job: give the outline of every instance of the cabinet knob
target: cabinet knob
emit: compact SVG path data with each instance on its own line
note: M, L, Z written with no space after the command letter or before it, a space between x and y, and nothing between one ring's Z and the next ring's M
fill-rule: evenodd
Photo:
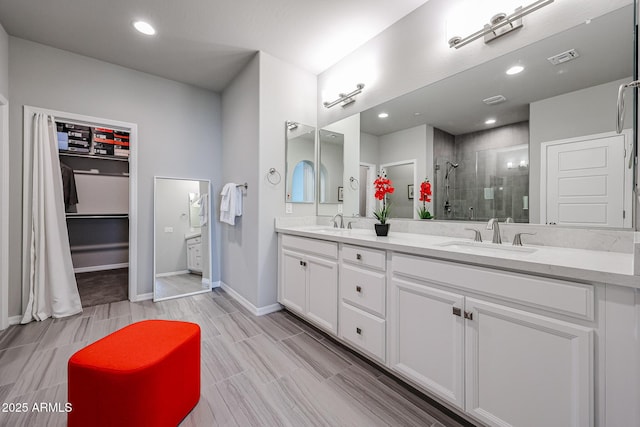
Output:
M362 290L361 286L357 285L356 287L356 291L359 293L363 291Z
M362 332L361 328L357 327L356 329L356 333L359 335L363 334L362 333Z
M304 261L300 261L300 265L302 266L306 266L308 264Z
M474 313L465 311L464 314L464 318L469 320L473 320L473 314Z
M358 260L362 260L362 255L358 253L357 255L356 253L356 259Z
M462 313L462 312L461 308L455 307L453 307L452 310L453 315L455 315L461 317Z

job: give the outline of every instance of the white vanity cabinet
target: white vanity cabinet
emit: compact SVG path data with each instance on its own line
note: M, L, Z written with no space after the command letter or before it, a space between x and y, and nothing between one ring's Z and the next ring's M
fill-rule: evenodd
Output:
M338 256L337 243L293 236L283 235L280 241L280 276L278 294L278 301L288 308L327 331L337 334L338 322L337 310L338 300Z
M198 237L187 238L187 267L189 271L193 272L202 273L202 247L201 236L196 236Z
M491 426L540 426L577 427L594 426L594 329L586 325L593 321L594 291L591 286L461 265L394 253L392 263L393 269L389 292L388 336L390 349L389 367L412 381ZM569 315L577 319L575 323L565 320Z
M386 359L386 322L385 318L386 308L386 255L385 251L344 244L341 251L340 276L340 307L339 336L369 356L383 363Z

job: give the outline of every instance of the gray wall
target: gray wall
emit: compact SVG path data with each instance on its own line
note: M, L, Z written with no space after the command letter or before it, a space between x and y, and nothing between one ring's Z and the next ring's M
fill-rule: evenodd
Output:
M529 181L530 189L530 223L540 223L540 218L540 143L574 137L615 131L616 121L616 104L619 85L631 81L632 77L623 79L535 102L530 105L530 177ZM633 120L632 91L627 89L626 98L625 128L632 128Z
M0 95L1 95L8 99L9 97L9 37L4 29L0 23Z
M336 99L338 93L354 90L357 83L364 83L365 87L362 93L356 97L356 103L348 108L318 108L318 123L320 127L350 115L363 111L388 100L500 56L548 36L582 23L588 19L630 4L630 0L591 1L577 0L557 1L525 17L526 23L515 35L506 37L495 43L485 45L480 39L460 49L448 48L446 29L448 19L456 19L452 15L453 9L463 4L467 6L466 13L475 13L467 7L478 4L477 8L486 12L485 2L469 2L465 0L430 0L423 5L376 36L318 76L318 97L325 95L327 99L319 99L319 102ZM479 28L469 28L465 36L477 30Z
M11 99L10 118L10 232L9 241L12 248L21 248L22 212L22 105L28 105L136 123L138 127L138 251L137 295L152 293L153 237L153 175L209 179L216 183L221 182L221 108L219 95L212 92L24 40L11 37L9 43L9 71ZM21 251L13 250L10 255L10 317L21 313ZM219 278L219 267L215 266L212 280ZM214 242L218 242L217 230L212 230ZM213 259L218 258L218 249L214 247Z

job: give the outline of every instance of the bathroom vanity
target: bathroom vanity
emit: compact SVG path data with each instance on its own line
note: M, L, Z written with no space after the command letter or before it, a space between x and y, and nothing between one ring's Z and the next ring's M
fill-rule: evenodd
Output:
M468 418L493 426L603 426L638 425L640 346L638 336L640 313L640 281L633 274L633 254L628 253L536 246L513 247L509 244L475 243L471 239L397 232L381 239L368 229L335 229L325 226L277 227L279 254L278 300L284 306L389 371Z

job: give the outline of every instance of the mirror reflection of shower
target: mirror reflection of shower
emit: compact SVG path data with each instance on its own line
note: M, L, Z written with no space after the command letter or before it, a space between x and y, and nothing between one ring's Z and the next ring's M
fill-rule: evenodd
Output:
M446 161L446 171L444 181L445 179L445 201L443 207L444 207L444 211L447 216L450 216L452 211L452 206L450 202L450 177L455 169L459 168L459 163L453 163L449 161Z

